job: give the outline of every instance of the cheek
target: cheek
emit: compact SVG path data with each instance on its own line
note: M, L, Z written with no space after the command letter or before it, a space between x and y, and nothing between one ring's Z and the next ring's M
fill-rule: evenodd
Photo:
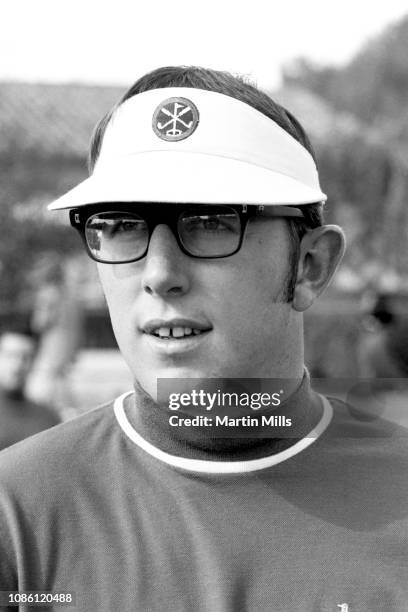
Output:
M109 307L112 306L119 309L124 308L131 303L131 297L132 291L134 292L136 287L135 282L135 273L131 274L131 270L126 270L126 268L130 268L131 264L125 264L118 266L103 264L97 264L99 278Z
M123 278L118 278L118 269L126 266L113 266L98 264L98 272L103 291L105 296L116 337L126 332L130 324L130 315L135 298L135 283L129 275L129 279Z
M263 345L267 346L287 327L287 311L291 306L275 298L282 293L282 284L284 280L284 275L261 267L242 268L240 272L229 277L228 282L220 283L217 289L219 308L215 323L220 334L231 347L234 352L242 354L247 348L250 353L257 349L262 350Z
M279 262L273 257L265 258L259 261L255 258L248 257L240 261L235 272L227 280L228 291L225 284L221 294L223 301L227 295L230 301L246 316L250 316L255 313L259 314L266 310L270 310L276 303L281 303L283 299L284 290L286 286L288 271L288 267L285 262Z
M285 298L289 269L289 252L287 243L283 239L279 245L270 240L258 238L247 242L247 248L238 253L234 267L224 279L220 279L217 285L217 292L219 297L220 311L225 326L234 344L245 343L262 345L269 342L286 329L290 307Z

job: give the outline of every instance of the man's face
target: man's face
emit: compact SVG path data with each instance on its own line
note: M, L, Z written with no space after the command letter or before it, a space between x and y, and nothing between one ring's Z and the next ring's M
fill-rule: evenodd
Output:
M22 334L12 332L3 334L0 338L0 387L8 391L13 392L22 391L33 362L35 350L35 343L31 338Z
M155 398L157 378L198 378L283 377L289 359L291 343L298 332L298 316L284 298L289 273L290 249L288 230L285 219L260 218L249 221L241 250L233 256L219 259L196 259L182 253L169 227L162 224L157 226L152 235L147 255L142 260L128 264L98 264L99 273L108 304L115 334L121 351L135 378L148 393ZM167 338L169 328L173 328L174 337Z

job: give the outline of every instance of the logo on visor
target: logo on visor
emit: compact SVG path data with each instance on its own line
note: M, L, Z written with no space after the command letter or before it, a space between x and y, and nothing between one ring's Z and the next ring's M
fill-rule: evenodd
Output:
M178 141L189 137L195 130L199 121L199 114L195 105L189 99L178 97L173 97L162 102L156 109L153 115L152 125L153 129L157 136L166 141Z

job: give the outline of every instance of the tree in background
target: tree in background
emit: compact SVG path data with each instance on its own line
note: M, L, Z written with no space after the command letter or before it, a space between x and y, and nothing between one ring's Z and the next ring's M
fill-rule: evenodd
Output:
M324 120L323 129L317 129L318 144L317 148L323 182L330 194L327 219L343 223L350 238L345 264L376 276L395 274L407 278L408 266L408 206L408 110L406 102L408 95L408 16L367 44L346 66L341 68L319 67L301 58L284 70L284 89L294 92L305 91L326 107L329 117ZM322 115L319 109L315 119L318 123Z
M284 69L284 80L286 84L294 84L302 86L330 103L335 110L349 113L356 116L364 123L373 127L384 127L394 123L396 127L407 126L408 112L406 101L408 97L408 16L397 23L387 28L383 33L366 44L344 68L318 67L308 60L300 59Z

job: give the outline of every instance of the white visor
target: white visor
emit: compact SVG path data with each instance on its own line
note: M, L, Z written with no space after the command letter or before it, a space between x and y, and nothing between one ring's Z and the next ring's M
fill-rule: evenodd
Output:
M200 89L179 87L151 90L134 96L122 104L115 112L106 129L99 157L92 175L49 206L50 210L78 207L89 204L112 202L146 202L280 205L297 205L326 201L326 195L321 191L316 167L312 157L303 146L273 121L249 105L226 95Z

